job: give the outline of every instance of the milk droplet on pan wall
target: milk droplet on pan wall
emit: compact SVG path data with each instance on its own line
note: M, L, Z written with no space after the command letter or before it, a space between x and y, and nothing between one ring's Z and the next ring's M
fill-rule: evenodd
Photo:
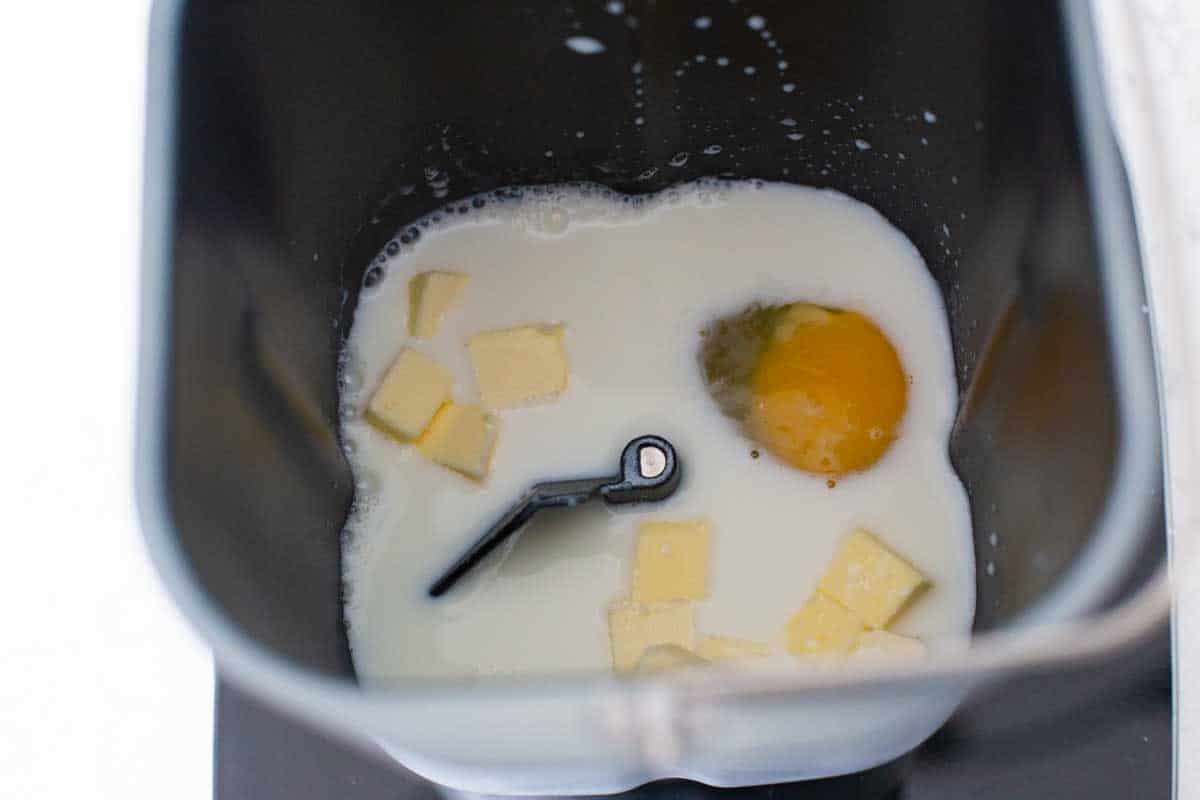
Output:
M583 55L593 55L602 53L606 51L606 46L598 40L589 36L573 36L566 39L565 43L568 48L574 52Z

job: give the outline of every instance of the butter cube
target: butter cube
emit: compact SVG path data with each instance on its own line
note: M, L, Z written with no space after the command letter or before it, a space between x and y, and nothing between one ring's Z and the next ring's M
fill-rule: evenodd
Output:
M694 610L692 605L687 603L668 604L649 607L627 601L619 601L609 608L609 623L613 669L624 672L634 669L645 652L650 648L660 645L671 645L691 651L694 643Z
M771 649L768 645L739 638L715 635L699 635L697 639L695 650L696 655L708 661L723 661L765 657L770 655Z
M926 645L918 639L880 630L867 630L859 634L854 649L850 655L851 661L867 663L911 662L925 659L927 652Z
M437 271L430 271L417 274L409 280L409 312L408 323L410 335L424 339L433 337L436 333L442 316L448 307L468 282L467 276L453 273Z
M477 480L481 480L486 476L497 436L497 422L479 406L473 404L463 405L448 403L435 415L427 431L417 442L417 449L429 459Z
M852 613L836 602L817 591L789 620L785 629L787 648L790 653L801 656L842 656L850 652L857 642L858 637L864 627Z
M700 657L696 654L679 646L670 644L654 645L643 652L637 663L637 672L661 672L688 667L703 666L709 662L705 659Z
M375 426L402 440L416 439L427 428L435 414L448 397L452 383L451 375L434 360L410 348L404 348L399 354L385 375L381 384L369 402L364 417Z
M529 326L479 333L468 339L467 347L484 405L492 409L512 408L551 398L564 390L567 384L567 361L562 345L562 325L549 326Z
M707 580L711 541L711 525L705 520L675 522L649 521L641 523L636 546L631 598L638 603L651 603L701 599L707 596Z
M860 529L847 535L818 583L819 590L840 603L856 615L869 627L878 629L886 626L926 582L925 577L914 567L889 549L870 533Z

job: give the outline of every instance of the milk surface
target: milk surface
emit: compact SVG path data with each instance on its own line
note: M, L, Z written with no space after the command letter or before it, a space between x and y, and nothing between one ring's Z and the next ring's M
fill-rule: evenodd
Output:
M709 599L697 605L697 630L770 642L781 655L783 623L810 595L842 534L865 525L929 576L932 586L892 629L926 639L936 649L962 642L973 618L975 572L967 496L948 460L948 439L957 404L947 318L938 289L913 245L873 209L836 192L780 184L706 181L636 200L598 187L540 187L467 200L469 212L433 217L397 233L405 242L363 289L344 356L343 436L357 482L356 508L344 532L345 613L354 665L364 682L609 670L606 606L628 590L635 531L640 519L708 517L714 526ZM697 363L700 330L712 319L740 311L749 304L798 301L852 309L870 316L893 343L912 382L898 439L879 462L828 487L826 477L804 474L755 449L708 396ZM428 461L366 424L360 412L398 351L407 344L437 359L454 374L457 401L478 399L464 342L479 331L539 323L562 323L570 366L569 389L554 402L500 413L500 436L488 481L478 485ZM442 599L427 598L429 583L535 481L615 473L621 448L634 436L663 435L677 447L685 474L678 492L663 503L626 507L591 506L541 514L511 543ZM433 268L471 276L432 340L408 339L408 279Z

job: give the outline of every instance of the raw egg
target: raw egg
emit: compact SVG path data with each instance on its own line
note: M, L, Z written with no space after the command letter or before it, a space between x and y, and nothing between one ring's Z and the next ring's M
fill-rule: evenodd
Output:
M881 457L893 441L906 404L907 379L894 346L871 320L858 312L827 309L807 304L792 304L776 322L773 336L759 356L750 379L750 400L746 423L750 435L783 461L807 472L835 475L867 469Z
M702 332L701 365L709 391L723 412L741 423L747 435L785 463L811 473L835 475L867 469L879 459L894 440L907 402L907 377L893 345L871 319L860 313L799 302L775 306L751 305L741 313L718 320Z

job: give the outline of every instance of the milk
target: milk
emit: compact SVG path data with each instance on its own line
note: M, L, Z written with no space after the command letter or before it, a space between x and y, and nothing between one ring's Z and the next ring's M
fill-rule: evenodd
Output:
M926 573L933 585L892 628L944 648L964 639L973 618L975 570L967 496L948 460L948 440L957 404L947 316L937 287L913 245L873 209L835 192L779 184L704 181L638 200L595 187L549 187L467 201L468 211L424 220L362 293L343 357L343 438L357 482L356 506L344 533L345 612L354 664L364 682L383 683L405 679L596 672L610 669L606 607L628 591L635 530L639 519L709 517L713 526L710 598L697 606L697 630L770 642L782 654L782 625L812 592L841 535L864 525ZM714 318L738 312L751 303L795 300L852 309L870 316L894 345L911 382L898 440L871 470L841 477L834 488L755 449L710 400L696 363L700 330ZM399 349L407 344L433 357L454 374L457 400L478 399L464 344L476 332L533 323L562 323L570 371L568 390L551 403L500 412L500 437L488 479L479 485L432 463L363 422L361 411ZM673 497L652 505L608 508L603 503L540 514L518 537L440 600L427 597L429 583L535 481L615 473L622 445L639 434L660 434L676 445L685 473ZM470 283L447 312L435 339L414 341L407 336L408 279L431 268L470 275Z

